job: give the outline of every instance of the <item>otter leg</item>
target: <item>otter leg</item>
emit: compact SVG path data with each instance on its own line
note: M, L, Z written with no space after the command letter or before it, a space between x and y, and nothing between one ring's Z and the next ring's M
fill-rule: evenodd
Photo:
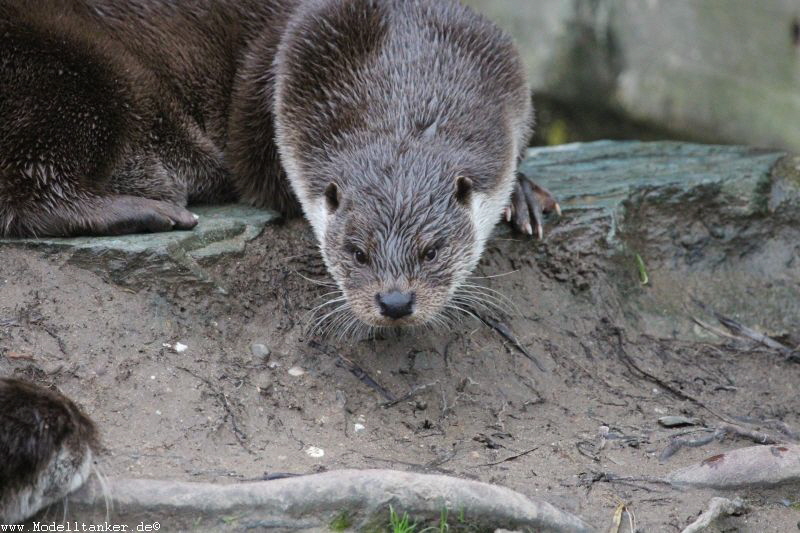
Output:
M118 192L109 187L110 179L130 156L130 146L143 144L142 111L137 109L125 71L89 41L42 30L25 22L0 20L0 143L0 236L56 236L103 235L191 228L197 223L188 211L161 198L153 199Z
M514 186L510 205L505 209L504 216L506 221L510 223L516 230L529 235L536 234L540 241L543 237L544 214L554 212L560 216L561 212L560 206L553 195L546 189L538 185L520 173L517 173L517 180Z
M15 206L7 205L0 199L0 237L39 237L50 236L63 237L117 235L191 229L197 224L197 220L191 212L173 203L140 197L123 195L110 195L108 196L85 196L79 201L71 201L64 199L57 203L49 203L41 206L34 202Z
M197 223L195 216L186 209L170 202L134 196L120 195L91 198L78 205L76 209L59 209L45 218L40 218L32 228L34 235L74 236L83 235L118 235L192 229Z
M118 235L134 233L157 232L175 230L188 230L197 225L197 218L188 210L173 203L141 197L117 195L97 199L93 202L84 204L81 222L71 234L110 235Z

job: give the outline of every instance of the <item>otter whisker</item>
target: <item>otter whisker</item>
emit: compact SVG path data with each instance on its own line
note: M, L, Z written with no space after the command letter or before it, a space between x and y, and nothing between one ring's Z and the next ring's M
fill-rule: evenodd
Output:
M313 309L316 309L338 299L341 299L345 297L341 290L334 290L336 291L331 291L327 293L321 295L316 299L324 299L331 296L336 295L340 295L335 298L325 300L321 304Z
M512 300L507 296L499 291L486 286L470 283L465 282L462 284L462 288L476 290L485 293L494 295L503 301L507 304L511 306L515 306Z
M344 328L342 330L339 335L339 339L342 340L349 337L352 338L355 334L362 326L361 322L355 315L351 315L350 319L350 323Z
M336 330L341 323L347 320L348 314L346 310L348 305L344 304L316 322L315 329L323 336L328 336L332 331Z
M467 279L489 279L507 276L510 275L517 273L521 270L517 269L515 270L514 270L503 273L487 276L468 276Z
M344 330L351 325L354 318L351 314L344 314L337 318L336 322L329 328L329 332L325 334L340 340L341 340Z
M336 283L332 281L327 281L315 280L306 276L295 270L292 271L292 272L307 281L314 284L324 286L332 287L336 287Z
M462 291L451 300L458 302L461 301L476 303L485 308L492 308L497 310L504 311L507 307L503 302L492 296L481 293L466 291Z
M322 330L322 336L335 336L352 318L351 314L346 312L341 312L343 313L336 317Z
M448 329L457 322L455 315L451 315L451 312L454 305L452 301L445 302L441 308L433 315L429 319L430 322L442 330Z
M466 294L461 294L460 296L452 299L453 303L462 305L468 307L477 308L486 311L494 311L505 312L505 308L497 302L474 295Z
M97 478L101 488L106 510L106 521L110 522L110 516L113 511L113 500L110 496L110 492L108 486L107 477L96 463L93 467L94 473Z
M521 312L515 303L507 296L491 288L473 284L466 283L459 288L458 293L462 293L480 297L486 300L494 303L496 308L506 313L519 315Z
M454 321L458 315L465 315L469 316L474 317L474 313L469 306L463 307L451 303L446 306L445 310L455 312L453 316L447 316L447 319Z
M437 319L433 317L429 317L426 322L419 324L415 324L408 327L412 336L416 336L419 334L419 330L424 330L430 332L435 331L435 326L438 326Z
M340 307L336 307L332 309L324 309L327 307L333 306L338 304L340 306L347 303L346 300L337 300L339 301L326 302L326 304L316 309L312 312L307 313L304 320L308 323L313 324L310 330L314 330L321 325L328 318L333 314L340 310ZM321 316L317 316L322 313L326 313Z
M336 315L344 310L345 302L339 306L319 317L313 322L309 328L309 332L313 333L318 332L326 328L325 323L330 320L334 320Z
M349 328L342 333L342 339L346 339L348 338L353 339L357 339L361 337L361 331L368 328L357 319L353 319L353 324Z
M328 336L335 336L340 335L342 330L349 325L350 321L357 320L356 316L353 312L349 302L344 306L346 307L340 309L340 315L331 320L330 324L324 328L321 335Z
M482 285L474 283L466 282L466 281L462 283L462 286L486 290L486 291L494 293L504 297L506 296L502 293L492 288L485 285Z
M469 299L482 302L486 305L497 310L507 314L520 314L520 312L516 305L496 295L472 289L465 289L458 294L455 298L460 298Z
M320 329L326 321L330 319L336 314L341 313L345 311L349 308L350 304L346 300L342 300L340 304L332 310L328 312L316 320L311 327L311 331L316 331ZM335 319L332 321L335 322Z
M426 325L430 327L431 331L436 331L437 328L444 330L448 328L449 324L449 317L443 316L442 313L438 313L432 316L429 321Z
M324 298L331 295L338 294L343 294L341 290L341 289L336 288L338 289L319 295L317 298L317 299L322 298Z
M306 314L309 320L313 319L315 314L320 310L327 306L342 302L347 300L346 296L342 295L336 298L329 299L309 310Z

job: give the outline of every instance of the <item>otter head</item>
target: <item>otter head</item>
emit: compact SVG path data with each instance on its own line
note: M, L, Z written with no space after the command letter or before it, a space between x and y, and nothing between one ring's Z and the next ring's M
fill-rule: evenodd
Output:
M451 301L453 294L475 265L481 253L482 243L476 232L474 212L475 194L473 181L467 174L444 168L434 158L426 163L424 156L415 160L379 166L368 164L347 168L358 174L332 178L325 187L318 205L324 213L323 229L318 233L324 258L330 272L343 294L342 307L368 326L406 326L435 321L447 310L458 310Z

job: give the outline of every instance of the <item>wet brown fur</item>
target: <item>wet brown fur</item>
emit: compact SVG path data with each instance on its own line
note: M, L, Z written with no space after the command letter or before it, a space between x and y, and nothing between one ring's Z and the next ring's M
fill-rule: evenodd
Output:
M96 453L99 448L98 434L92 421L70 400L59 393L33 384L10 378L0 378L0 483L0 523L20 519L13 513L28 506L28 502L20 504L18 496L25 493L25 489L41 484L41 492L45 498L56 498L64 495L65 485L79 469L85 458L87 450ZM69 452L58 458L62 450Z
M138 0L123 3L110 0L45 0L33 3L11 0L0 1L0 235L24 236L128 233L190 227L196 222L182 207L191 202L225 202L239 197L248 202L296 215L298 208L281 171L273 140L270 100L251 79L268 75L272 47L293 2L281 1L200 1L177 7L173 2Z

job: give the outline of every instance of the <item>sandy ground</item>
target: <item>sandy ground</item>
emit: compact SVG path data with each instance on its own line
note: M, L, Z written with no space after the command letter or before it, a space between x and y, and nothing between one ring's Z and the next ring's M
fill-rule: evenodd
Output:
M385 468L450 474L499 484L551 502L606 531L619 502L629 506L639 531L679 531L696 517L715 492L679 491L640 478L655 477L728 449L753 444L733 437L696 448L682 448L666 461L658 458L676 435L701 428L665 429L656 422L664 415L699 417L708 428L722 424L720 417L751 417L749 428L767 428L773 418L800 428L800 404L795 393L800 367L771 351L717 336L703 342L648 336L628 302L637 294L685 290L654 267L649 288L638 285L635 267L606 257L600 228L593 232L570 227L569 214L543 245L501 231L490 243L474 281L501 293L504 313L490 309L484 316L507 325L542 368L487 325L467 317L448 330L415 330L373 338L324 338L308 334L309 311L324 300L328 279L307 225L300 220L269 227L241 255L206 265L218 283L164 285L157 277L143 281L140 290L119 287L69 263L65 254L5 246L0 250L0 372L57 387L75 399L99 425L107 451L98 464L106 475L235 483L281 473L306 473L345 468ZM800 513L787 505L800 499L797 487L764 492L736 492L751 504L751 513L721 521L721 531L795 531ZM265 344L270 355L254 355L252 344Z

